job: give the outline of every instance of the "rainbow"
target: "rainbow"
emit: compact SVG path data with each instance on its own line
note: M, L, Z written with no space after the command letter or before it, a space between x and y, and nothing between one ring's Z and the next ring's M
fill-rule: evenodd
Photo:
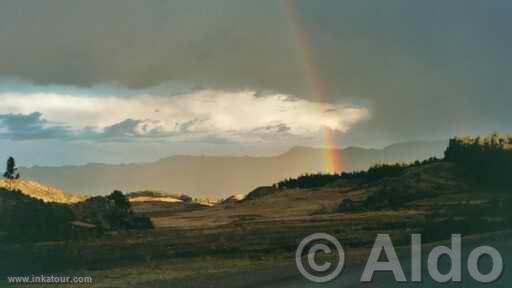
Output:
M323 103L327 103L328 101L327 84L323 80L317 64L315 60L315 56L312 48L310 36L304 28L301 18L297 11L295 0L285 0L284 3L286 14L299 49L298 53L301 59L305 78L309 87L310 93L316 102ZM327 149L324 159L325 163L325 170L329 173L338 173L342 171L341 158L341 150L337 147L335 139L335 131L328 127L325 127L323 132L324 136L324 143Z

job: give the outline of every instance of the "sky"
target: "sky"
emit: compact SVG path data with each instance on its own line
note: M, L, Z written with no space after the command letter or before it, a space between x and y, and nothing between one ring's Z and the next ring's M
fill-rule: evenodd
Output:
M254 1L224 0L207 1L67 0L45 0L37 1L3 0L0 12L0 151L15 156L22 165L55 165L100 162L112 163L150 161L174 154L215 155L273 155L298 145L321 147L325 145L379 147L402 141L445 139L457 135L511 132L512 80L512 38L510 34L512 3L506 0L484 1L465 0L443 1L389 0ZM327 144L324 135L327 130L332 137Z

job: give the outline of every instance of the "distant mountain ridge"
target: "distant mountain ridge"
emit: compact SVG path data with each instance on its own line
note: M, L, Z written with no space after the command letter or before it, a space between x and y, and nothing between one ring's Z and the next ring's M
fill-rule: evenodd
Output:
M176 194L185 194L195 197L226 198L235 194L245 194L257 187L272 184L285 178L297 176L304 173L326 172L324 157L326 150L321 148L295 147L280 155L267 157L211 156L173 156L149 163L120 164L116 165L106 164L88 164L81 166L43 167L20 168L21 177L52 185L68 192L79 193L85 195L102 195L110 193L116 189L124 191L134 191L153 190ZM377 163L408 162L425 159L434 156L441 156L446 148L449 141L436 141L434 142L421 142L399 143L380 149L369 149L357 147L349 147L341 150L342 160L343 171L364 170Z

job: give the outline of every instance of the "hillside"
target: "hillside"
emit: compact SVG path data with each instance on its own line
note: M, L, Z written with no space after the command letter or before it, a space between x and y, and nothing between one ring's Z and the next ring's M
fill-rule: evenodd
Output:
M251 222L296 221L300 219L307 221L311 217L324 218L320 215L330 215L335 218L344 217L338 212L371 212L375 210L392 210L389 206L383 205L379 208L375 207L371 208L367 207L361 210L348 211L342 211L344 200L349 199L354 202L354 206L364 205L368 198L377 195L392 194L397 197L403 197L410 195L400 206L404 208L413 206L426 200L433 201L439 200L438 204L454 201L478 198L489 200L492 196L483 196L479 193L472 195L472 191L461 177L457 176L454 165L449 163L441 162L408 168L397 177L390 177L375 181L361 181L357 179L336 182L322 187L305 189L300 188L280 189L269 187L261 187L252 191L243 199L236 201L225 201L209 209L184 213L167 217L157 217L153 220L157 227L197 227L219 226L241 222ZM412 214L424 215L429 207L425 209L419 209Z
M42 200L45 202L68 203L66 204L75 203L81 201L85 199L85 197L66 193L56 188L50 186L46 186L36 182L32 181L21 180L17 180L12 184L14 188L18 190L24 194L31 197ZM11 186L6 180L0 180L0 188L7 188Z
M355 245L367 245L373 239L375 231L394 231L391 233L405 233L409 231L424 231L425 238L429 240L438 240L445 239L452 233L472 234L505 229L510 226L512 198L506 190L497 191L488 187L475 187L463 176L459 175L458 168L454 163L441 161L408 167L398 175L373 181L362 181L358 179L342 180L323 187L283 189L265 187L254 190L242 201L226 201L208 209L165 214L153 215L152 220L156 228L189 229L209 228L220 229L264 229L268 238L273 233L286 231L290 241L295 240L292 236L321 227L322 231L331 231L342 239Z
M18 190L13 190L0 188L0 242L11 241L17 242L32 241L57 240L65 238L69 230L69 222L75 218L69 205L58 203L46 203L39 199L32 198Z
M129 229L136 230L153 228L149 218L134 214L127 197L118 190L107 196L96 196L74 203L69 202L77 199L65 194L57 195L47 194L47 198L59 199L68 203L58 203L54 201L45 201L30 196L18 189L22 187L25 189L32 188L38 185L25 182L18 183L18 188L11 187L7 189L0 187L0 241L8 241L12 243L79 239L92 236L97 237L106 231ZM80 234L80 229L85 229L90 229L84 234ZM36 190L36 195L41 196Z
M174 194L186 194L193 197L206 198L226 198L231 195L245 193L257 187L306 173L325 172L325 150L305 147L296 147L283 154L271 157L221 157L199 156L174 156L150 163L112 165L100 164L89 164L82 166L20 168L23 177L44 183L49 183L64 190L85 195L103 195L111 192L116 189L124 191L140 191L149 189L157 191L163 191ZM368 169L374 163L404 161L408 162L441 155L446 147L447 141L421 142L395 144L382 149L368 149L352 147L341 150L342 158L342 166L347 171Z
M386 164L376 165L365 171L346 172L338 174L309 174L283 180L272 186L259 187L251 192L242 200L233 199L221 203L211 209L152 219L157 227L204 227L243 224L273 223L279 225L287 223L324 222L328 223L349 218L352 225L361 220L356 226L362 227L370 224L372 230L376 229L374 221L378 221L381 225L394 227L398 219L386 219L388 215L403 216L412 219L411 228L428 231L429 237L442 239L449 230L470 233L503 229L510 226L512 199L510 192L510 168L512 164L512 152L509 148L512 139L494 135L484 138L452 139L445 153L445 159L432 158L408 164Z

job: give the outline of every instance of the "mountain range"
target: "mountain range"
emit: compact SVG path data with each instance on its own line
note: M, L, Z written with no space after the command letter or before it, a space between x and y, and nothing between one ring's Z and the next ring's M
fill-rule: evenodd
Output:
M212 199L225 198L235 194L245 194L259 186L272 184L289 177L293 177L306 173L326 172L324 157L328 151L321 148L295 147L284 153L276 156L263 157L203 156L172 156L148 163L118 164L108 164L92 163L80 166L42 167L20 168L21 177L56 187L67 192L89 195L106 195L117 189L126 192L152 190ZM434 141L432 142L411 142L394 144L381 149L370 149L355 147L340 149L343 171L364 170L377 163L408 162L425 159L434 156L440 157L447 146L448 141Z

